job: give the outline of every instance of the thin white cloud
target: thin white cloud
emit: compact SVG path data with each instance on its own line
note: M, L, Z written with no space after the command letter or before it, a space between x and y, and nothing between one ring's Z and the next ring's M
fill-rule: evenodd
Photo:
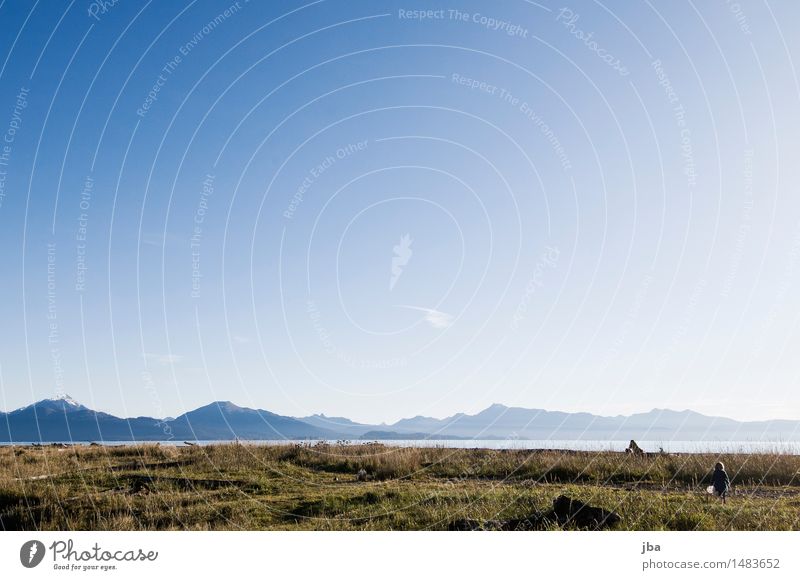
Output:
M147 361L162 365L164 366L177 364L183 361L184 359L183 355L168 354L148 353L144 353L144 356Z
M145 245L160 247L164 246L164 237L162 234L148 233L144 233L141 238L141 243Z
M424 319L430 326L436 329L443 329L448 327L452 324L453 318L451 315L434 309L427 308L408 305L397 305L398 308L402 308L419 311L425 313Z
M186 246L188 243L188 239L174 234L169 233L165 235L161 233L143 233L140 239L141 244L155 247L180 246Z

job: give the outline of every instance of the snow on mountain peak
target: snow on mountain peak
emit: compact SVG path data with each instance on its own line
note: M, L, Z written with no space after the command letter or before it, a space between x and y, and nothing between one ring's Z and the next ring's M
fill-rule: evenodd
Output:
M56 397L55 401L62 401L67 404L74 407L81 407L80 403L67 394L63 394Z

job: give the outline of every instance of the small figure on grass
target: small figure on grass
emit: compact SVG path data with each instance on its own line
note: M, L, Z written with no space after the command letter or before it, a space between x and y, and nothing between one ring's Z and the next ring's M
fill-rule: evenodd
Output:
M715 469L712 478L712 485L710 486L708 491L721 498L723 504L725 504L728 493L730 490L730 480L722 462L716 462Z

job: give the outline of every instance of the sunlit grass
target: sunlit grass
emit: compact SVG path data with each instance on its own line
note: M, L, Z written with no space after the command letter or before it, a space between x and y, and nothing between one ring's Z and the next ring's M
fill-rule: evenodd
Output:
M783 530L800 528L800 456L773 454L658 454L638 458L619 453L390 447L382 444L345 445L226 445L181 448L153 445L122 447L0 447L0 527L29 530L252 529L323 529L327 530L446 529L456 520L494 522L545 514L560 493L620 514L624 520L614 529L692 529ZM715 461L723 460L735 486L726 506L705 492ZM559 526L544 518L537 529L553 529ZM359 470L367 474L359 481Z

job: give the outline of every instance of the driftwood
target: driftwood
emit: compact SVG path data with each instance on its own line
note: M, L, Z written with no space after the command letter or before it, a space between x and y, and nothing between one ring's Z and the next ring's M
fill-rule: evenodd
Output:
M635 456L645 456L647 455L639 446L635 441L636 440L631 440L628 447L625 451L626 453L631 454Z

